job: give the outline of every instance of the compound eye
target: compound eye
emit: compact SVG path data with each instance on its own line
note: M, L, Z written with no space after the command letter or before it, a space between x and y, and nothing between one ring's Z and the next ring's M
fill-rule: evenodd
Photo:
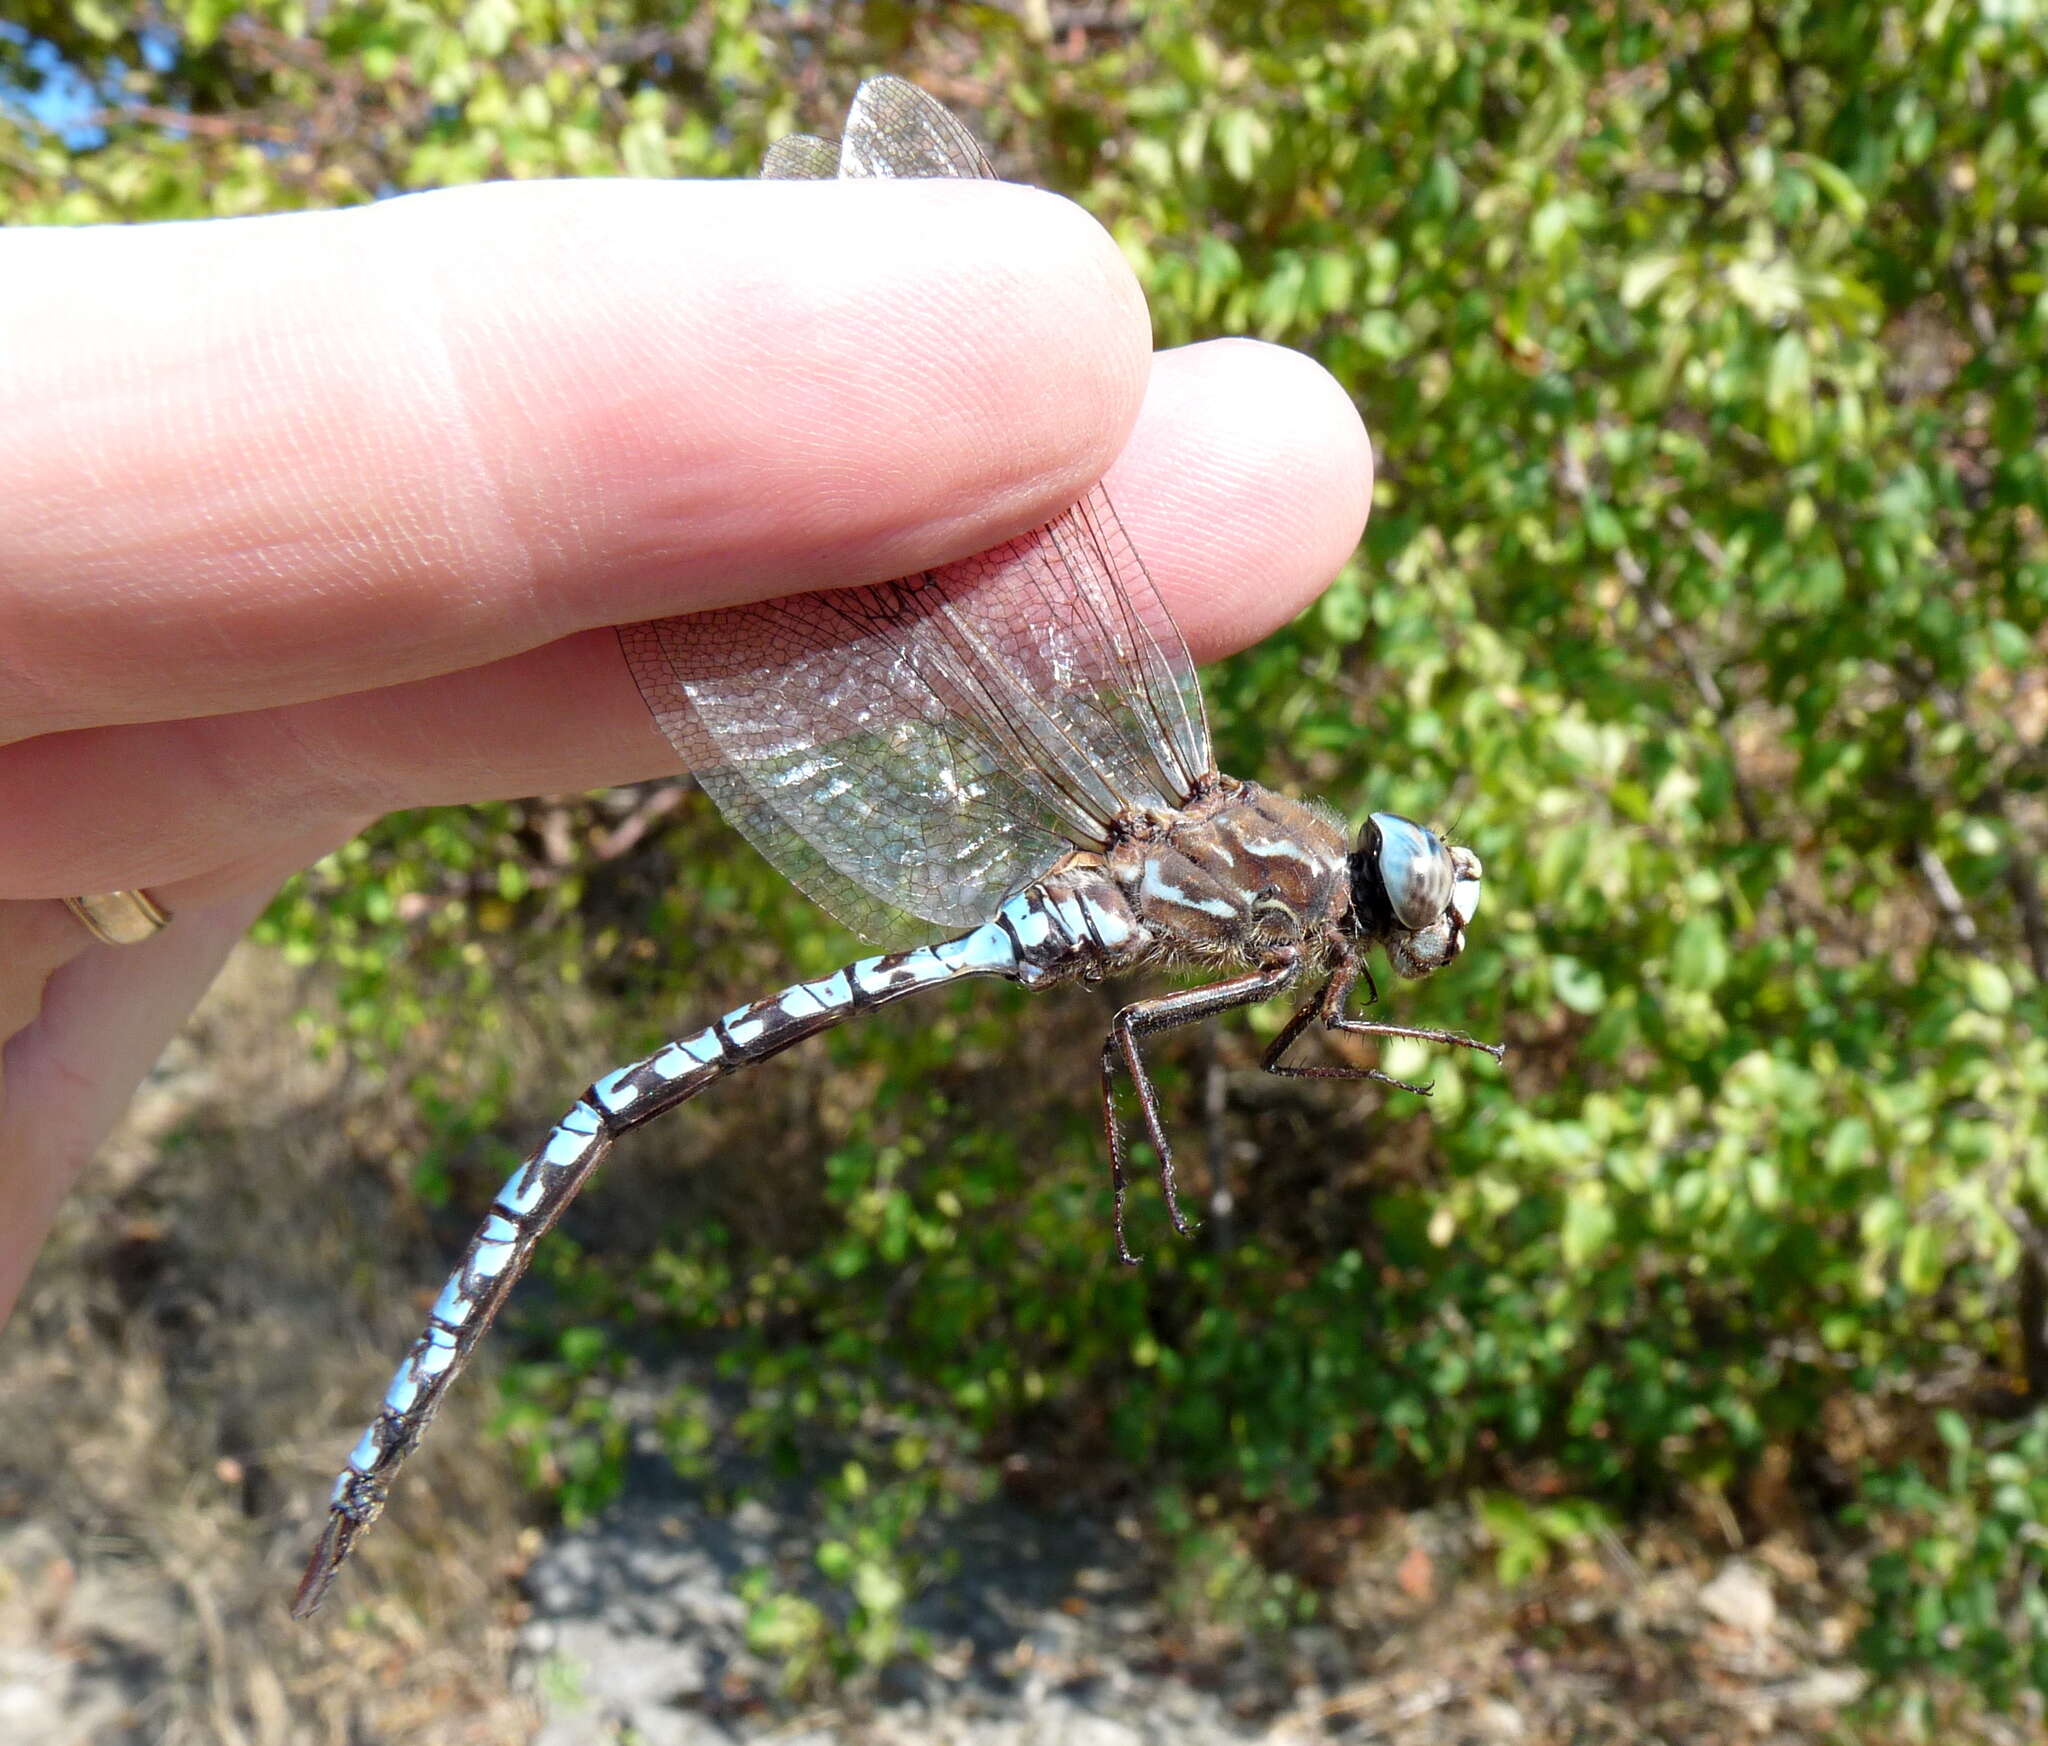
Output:
M1433 832L1397 815L1375 813L1368 822L1377 835L1377 867L1393 918L1404 928L1415 932L1441 919L1449 908L1457 881L1449 851Z

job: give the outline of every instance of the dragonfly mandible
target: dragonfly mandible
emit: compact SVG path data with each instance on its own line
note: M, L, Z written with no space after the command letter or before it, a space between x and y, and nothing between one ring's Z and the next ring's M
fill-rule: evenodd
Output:
M1100 1059L1118 1258L1133 1262L1123 1227L1130 1151L1115 1108L1119 1074L1129 1077L1175 1230L1190 1230L1176 1195L1173 1158L1141 1047L1145 1037L1275 996L1308 976L1321 979L1265 1052L1265 1070L1298 1077L1366 1079L1425 1093L1372 1067L1289 1065L1283 1057L1310 1026L1353 1037L1406 1037L1503 1056L1502 1049L1456 1032L1365 1021L1346 1012L1374 945L1403 978L1425 977L1460 955L1483 875L1477 855L1396 814L1372 813L1354 844L1336 812L1215 771L1196 670L1183 640L1099 485L1049 524L980 554L899 580L622 627L621 649L657 725L724 814L787 877L856 932L892 949L742 1007L591 1085L500 1191L335 1483L326 1524L292 1605L297 1618L313 1612L541 1240L621 1135L822 1030L924 989L979 975L1040 987L1176 963L1223 973L1197 986L1128 1004L1114 1017ZM778 140L763 164L766 177L993 177L975 138L948 111L913 85L885 76L860 86L839 145L802 134Z

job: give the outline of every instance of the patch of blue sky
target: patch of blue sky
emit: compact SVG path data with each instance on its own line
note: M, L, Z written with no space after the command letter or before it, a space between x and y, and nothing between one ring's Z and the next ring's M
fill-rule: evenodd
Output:
M37 130L52 134L70 151L90 150L104 143L107 134L96 118L103 112L136 100L125 88L126 67L117 61L110 64L104 77L97 81L64 57L55 44L33 36L21 26L0 19L0 41L18 51L14 57L26 76L15 79L0 77L0 113L11 112ZM147 31L138 39L142 64L152 73L165 73L177 62L177 41L169 31Z

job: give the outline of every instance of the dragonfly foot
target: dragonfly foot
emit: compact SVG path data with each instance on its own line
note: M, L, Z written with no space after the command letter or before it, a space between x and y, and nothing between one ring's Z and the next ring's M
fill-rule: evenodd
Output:
M1162 1169L1161 1176L1162 1188L1172 1224L1177 1234L1184 1237L1192 1236L1200 1227L1198 1221L1190 1220L1183 1211L1178 1200L1176 1187L1169 1168Z

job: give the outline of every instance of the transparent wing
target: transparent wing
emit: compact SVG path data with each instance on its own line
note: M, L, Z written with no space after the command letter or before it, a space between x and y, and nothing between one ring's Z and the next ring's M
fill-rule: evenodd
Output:
M813 135L791 133L773 142L764 158L761 174L764 179L834 179L838 175L840 150L835 143Z
M857 930L890 943L985 920L1001 897L1044 871L1071 846L1100 846L1118 812L1177 805L1210 762L1198 688L1184 650L1099 488L1053 523L993 549L913 578L662 620L621 630L629 664L659 726L734 824L798 885Z
M728 817L784 874L856 931L890 946L986 920L999 894L1045 870L1068 845L1040 821L1030 796L925 684L914 649L922 608L883 585L635 626L623 633L629 660L658 723Z
M858 932L895 946L984 921L1003 896L1042 873L1069 847L1099 845L1117 812L1177 805L1211 761L1199 685L1177 629L1099 487L1049 524L996 548L911 578L621 628L622 648L655 720L725 814L793 882ZM841 176L991 176L988 164L968 131L918 88L888 77L862 85L835 163ZM822 176L833 148L806 135L772 149L764 174Z
M938 102L908 81L886 75L868 79L859 87L849 111L846 133L841 147L838 174L843 177L995 179L995 174L974 135Z

